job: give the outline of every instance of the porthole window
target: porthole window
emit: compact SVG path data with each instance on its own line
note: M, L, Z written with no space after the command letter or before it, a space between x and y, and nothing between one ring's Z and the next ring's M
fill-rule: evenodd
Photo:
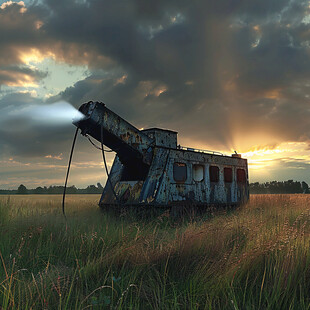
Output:
M232 183L233 179L233 175L232 168L224 168L224 181L227 183Z
M173 172L174 180L177 182L184 183L186 181L187 177L187 167L185 163L175 162L173 168Z
M237 182L240 183L246 183L246 174L244 169L237 169Z
M210 182L218 182L219 180L219 168L216 166L210 166L209 168Z
M203 181L204 177L204 167L203 165L195 164L193 166L193 180L198 182Z

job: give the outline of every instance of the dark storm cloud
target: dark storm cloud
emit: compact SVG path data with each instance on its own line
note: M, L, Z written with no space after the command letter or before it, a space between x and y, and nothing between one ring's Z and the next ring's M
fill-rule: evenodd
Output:
M2 9L0 13L5 19L0 20L0 45L7 58L1 65L16 65L21 63L20 51L36 48L44 55L52 53L56 59L73 64L87 64L92 72L91 76L68 88L52 99L56 101L62 98L77 106L88 100L102 100L118 113L139 127L160 126L177 130L183 135L198 142L228 149L242 143L237 139L244 140L241 134L246 132L250 142L259 145L262 141L253 142L256 133L261 132L267 136L273 136L279 141L265 141L269 143L293 140L310 140L308 97L310 73L309 50L310 35L309 24L301 22L308 12L308 1L278 1L274 0L238 1L127 1L123 0L105 1L73 1L47 0L28 7L26 12L20 13L21 5L14 4ZM46 132L36 139L41 143L28 151L39 153L41 147L44 154L50 150L49 142L66 141L66 136L47 127ZM27 153L27 147L15 145L14 152ZM14 139L10 136L5 138L8 145ZM43 138L50 133L53 137L48 141ZM240 137L233 137L237 131Z
M292 29L289 26L269 24L267 25L259 26L257 31L247 28L237 32L234 37L234 43L233 50L236 62L235 65L238 70L238 77L237 82L241 92L254 92L255 95L277 87L284 88L297 80L303 80L309 78L310 67L309 58L309 48L303 46L306 38L299 37L304 30L305 26L297 27L300 29ZM246 48L252 44L252 49ZM243 57L237 57L241 52ZM308 41L310 37L308 34Z
M53 156L57 155L68 149L68 147L71 143L74 129L69 121L68 124L58 125L53 125L49 123L34 121L29 114L26 108L39 106L43 104L42 100L33 97L28 93L15 93L4 96L0 100L0 152L2 155L9 156L14 155L14 156L31 158L32 157L42 157L50 155Z
M2 85L15 86L21 86L29 84L33 84L38 81L46 77L48 72L44 72L36 69L32 69L28 67L14 66L0 66L0 86Z
M113 60L117 67L124 69L118 78L123 74L128 76L123 83L116 83L117 77L104 78L101 82L92 82L92 77L80 82L63 93L63 97L76 104L89 100L102 100L127 117L141 125L159 125L181 130L185 134L201 141L208 141L211 145L218 141L228 147L228 142L233 140L231 132L237 130L253 134L259 130L275 132L278 139L309 139L309 111L305 108L307 101L306 93L297 101L290 101L288 97L294 96L295 89L306 88L309 77L309 29L308 24L301 23L307 8L307 2L299 1L256 1L250 4L240 1L203 1L190 4L170 1L160 2L150 2L146 5L140 2L116 1L112 2L91 1L86 9L80 3L62 8L53 1L48 2L51 9L57 12L45 27L46 31L58 37L63 41L90 46L99 53ZM69 20L64 17L72 10L74 18ZM161 87L165 91L156 97L156 89ZM288 122L292 125L288 131ZM124 5L125 10L119 10Z
M45 49L44 44L46 44L47 40L42 40L42 34L39 30L41 23L41 19L45 15L42 9L35 7L29 10L21 3L23 2L17 3L4 2L0 7L0 48L1 52L0 63L0 85L16 86L20 86L32 84L45 77L47 73L24 66L24 62L23 57L34 49Z

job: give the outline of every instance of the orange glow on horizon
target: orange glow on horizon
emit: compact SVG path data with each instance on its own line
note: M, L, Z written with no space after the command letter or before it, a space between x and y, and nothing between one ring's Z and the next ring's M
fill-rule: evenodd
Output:
M304 142L283 142L278 145L273 147L272 146L260 147L255 146L246 152L242 153L242 157L247 158L250 170L257 170L264 169L268 167L274 167L280 165L284 163L298 162L303 163L310 164L310 158L309 151L307 151L308 145ZM293 167L295 169L299 168Z

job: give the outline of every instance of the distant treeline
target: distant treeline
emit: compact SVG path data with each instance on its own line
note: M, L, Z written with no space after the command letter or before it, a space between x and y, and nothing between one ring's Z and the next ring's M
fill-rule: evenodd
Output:
M299 193L310 194L310 190L308 184L303 181L301 182L297 181L289 180L284 182L275 181L262 183L256 182L249 185L251 195L252 194L292 194ZM21 194L62 194L64 190L64 186L60 186L38 187L34 189L27 189L22 183L17 189L13 190L0 190L0 194L8 195ZM90 185L83 189L76 188L74 185L67 188L66 193L71 194L102 194L103 188L101 184L97 182L97 186L93 185Z
M290 180L286 181L280 182L279 181L275 181L263 183L256 182L254 183L250 183L250 193L253 194L291 194L300 193L309 194L310 192L309 187L307 183L303 181L301 182Z
M0 194L7 195L22 194L20 195L29 194L62 194L64 190L64 186L60 186L38 187L34 189L28 189L22 184L17 188L19 189L11 190L0 190ZM90 185L83 189L76 188L74 185L69 187L67 187L66 192L68 194L101 194L103 190L102 184L98 183L97 182L97 186L93 185Z

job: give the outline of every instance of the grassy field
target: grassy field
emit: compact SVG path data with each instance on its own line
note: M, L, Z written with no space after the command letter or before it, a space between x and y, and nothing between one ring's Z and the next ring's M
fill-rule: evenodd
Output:
M67 225L61 213L61 196L0 196L0 309L231 309L310 309L310 223L310 195L254 195L246 206L234 211L208 215L202 219L177 221L166 214L146 220L124 217L118 219L100 212L97 207L98 195L67 196Z

